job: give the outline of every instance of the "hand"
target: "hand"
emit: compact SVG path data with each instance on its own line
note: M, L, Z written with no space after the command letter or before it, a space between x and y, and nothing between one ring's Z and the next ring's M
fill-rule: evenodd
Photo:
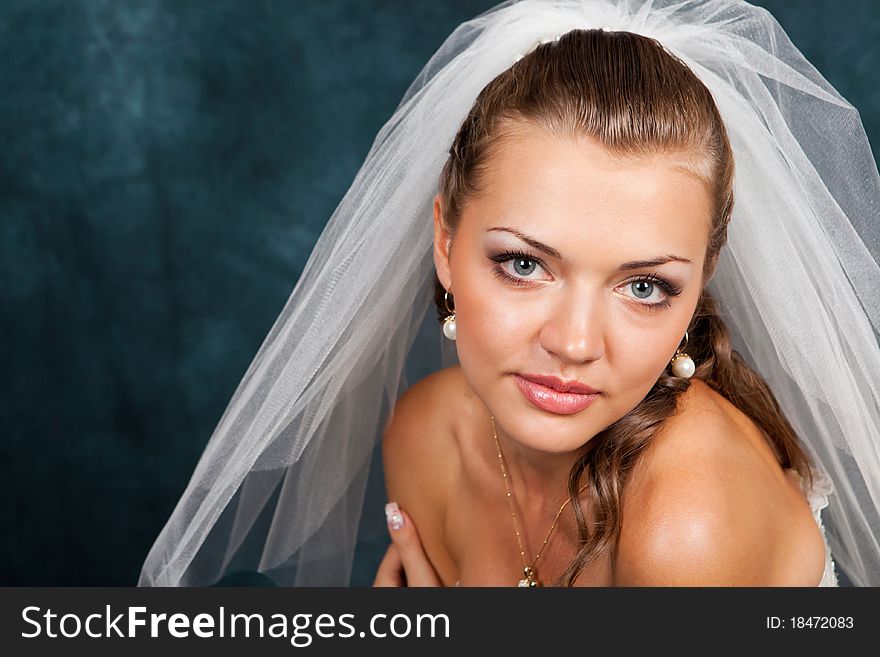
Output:
M408 514L401 510L396 503L392 502L386 505L386 518L392 541L377 571L373 587L411 587L444 586L439 578L424 551L415 526Z

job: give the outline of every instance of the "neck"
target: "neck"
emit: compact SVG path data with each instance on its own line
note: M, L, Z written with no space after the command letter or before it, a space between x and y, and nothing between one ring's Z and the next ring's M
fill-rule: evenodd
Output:
M511 438L500 426L496 417L495 428L508 475L510 486L520 505L525 508L539 508L543 506L559 507L568 497L568 480L570 472L580 452L551 453L533 449ZM501 469L499 464L498 470L500 478Z

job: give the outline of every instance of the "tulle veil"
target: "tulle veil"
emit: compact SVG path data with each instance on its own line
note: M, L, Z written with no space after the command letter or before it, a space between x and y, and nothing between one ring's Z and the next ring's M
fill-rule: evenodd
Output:
M856 586L880 585L880 299L880 179L859 114L796 49L775 19L766 10L732 0L514 0L498 5L459 26L428 61L378 135L347 193L331 216L289 298L234 393L174 511L146 557L138 583L142 586L206 586L240 570L260 572L278 586L349 585L357 543L384 532L382 486L368 477L385 422L396 398L418 377L456 362L455 348L443 339L433 312L432 201L451 140L481 88L539 42L575 28L625 30L653 37L686 63L711 90L728 129L736 159L736 205L726 245L709 288L722 307L737 351L767 380L790 422L835 486L824 516L833 559Z

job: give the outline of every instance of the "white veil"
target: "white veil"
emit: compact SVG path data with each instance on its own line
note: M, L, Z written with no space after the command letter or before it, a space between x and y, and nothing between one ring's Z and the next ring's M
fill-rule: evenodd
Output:
M835 487L822 518L836 564L856 586L880 585L880 201L878 171L858 113L801 55L769 12L742 2L726 0L522 0L505 2L459 26L427 63L378 135L352 185L329 220L283 310L253 360L217 426L181 498L143 565L139 586L209 585L238 570L260 571L278 585L348 585L370 463L392 405L407 386L405 370L426 354L450 364L433 311L432 200L452 140L481 88L539 42L576 28L604 27L652 36L691 67L714 95L736 156L735 209L716 274L709 284L740 354L766 379L790 422ZM381 490L375 498L377 528L384 532Z

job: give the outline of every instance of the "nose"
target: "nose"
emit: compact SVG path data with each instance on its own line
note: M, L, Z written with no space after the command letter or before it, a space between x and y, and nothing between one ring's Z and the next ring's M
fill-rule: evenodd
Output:
M572 363L581 363L596 360L602 357L605 351L604 312L600 293L595 290L587 291L582 287L565 294L561 294L548 315L540 333L540 340L543 348L561 360Z

